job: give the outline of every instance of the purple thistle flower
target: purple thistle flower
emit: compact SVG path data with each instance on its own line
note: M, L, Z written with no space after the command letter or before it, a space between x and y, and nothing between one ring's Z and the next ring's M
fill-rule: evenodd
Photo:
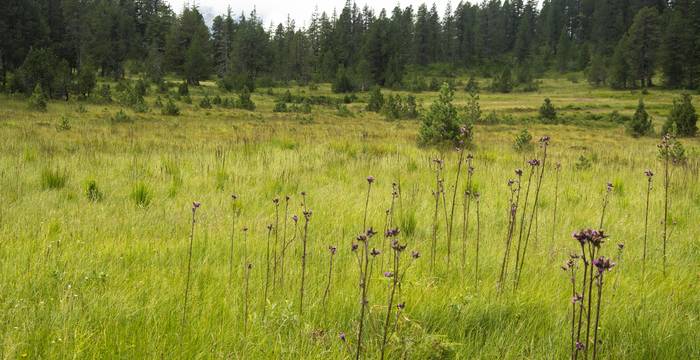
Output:
M593 260L593 265L598 268L598 273L602 273L606 271L610 271L615 265L615 263L611 261L607 258L601 256L600 258Z
M649 178L652 178L654 176L654 172L653 174L652 170L648 169L644 171L645 175Z
M529 160L528 163L530 165L533 167L539 166L540 165L540 161L537 159L531 159L533 160Z
M393 277L394 273L393 275L393 272L389 271L385 271L387 272L384 272L384 276L387 278L389 278Z
M279 203L279 199L280 198L276 197L272 200L275 205Z
M367 236L365 234L361 234L356 237L356 240L361 241L365 241L367 240Z
M385 235L385 237L394 237L398 236L398 235L400 231L398 228L393 228L395 229L390 229L386 230Z
M623 243L618 243L617 246L618 244L618 248L621 252L624 248L625 244Z
M509 179L507 183L509 187L511 187L515 184L515 180L511 179Z
M580 341L576 341L575 346L578 351L580 351L584 349L585 349L585 345L581 342Z
M373 257L375 257L381 254L381 252L375 248L374 247L370 253Z
M411 255L413 259L417 259L420 258L421 255L420 252L414 250Z
M232 194L231 196L232 200L235 200L239 197L235 194Z
M201 206L201 203L199 201L195 201L192 203L193 211Z
M523 173L523 170L519 168L515 170L515 174L519 177L521 177Z
M367 238L371 238L378 233L371 227L366 231L366 236Z
M346 342L346 334L344 332L340 332L339 335L339 339L344 342Z
M329 246L329 248L328 248L332 257L333 254L334 256L337 250L337 247L335 246Z
M297 223L299 219L297 215L293 215L292 218L292 220L296 223Z
M473 159L473 155L470 153L469 153L466 158L469 160Z
M356 251L358 250L359 246L357 243L352 243L351 246L351 251L355 252Z
M546 136L541 137L539 141L541 144L546 145L549 143L550 139L550 137L545 135Z
M372 176L368 176L367 178L367 182L370 184L372 184L375 180L376 179Z
M310 208L309 210L303 211L303 214L305 218L307 221L311 218L312 214L312 210Z
M579 302L583 301L583 296L580 294L575 294L572 298L572 303L575 304Z
M397 308L400 310L403 310L405 307L405 302L400 302L402 303L397 304Z
M611 192L612 191L614 187L612 183L610 182L608 182L606 186L606 190L609 192Z

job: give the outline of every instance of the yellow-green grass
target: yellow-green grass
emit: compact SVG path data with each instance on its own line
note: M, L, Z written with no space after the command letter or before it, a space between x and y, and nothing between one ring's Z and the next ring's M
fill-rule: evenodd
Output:
M454 151L415 147L418 121L386 122L381 115L363 111L363 102L349 105L355 117L340 117L332 107L314 106L312 114L271 113L275 99L261 91L253 95L257 111L197 108L202 93L214 96L219 91L212 87L192 89L193 106L179 103L181 116L165 117L153 106L154 94L146 97L151 109L143 115L126 110L134 122L113 124L109 119L120 106L85 103L86 113L76 112L78 103L51 102L47 113L28 111L24 99L0 97L0 199L0 358L348 358L353 357L337 334L346 333L350 348L354 349L359 311L358 269L350 244L361 230L368 175L376 176L369 202L369 224L383 230L385 210L390 206L392 182L400 183L402 195L395 216L409 250L418 250L423 255L410 269L396 301L407 303L387 348L391 358L564 358L568 356L571 297L568 276L559 267L577 247L570 232L598 225L606 182L615 185L604 226L611 236L603 248L604 255L617 257L617 243L625 243L624 261L606 276L600 332L602 359L685 359L700 357L700 275L698 139L682 139L689 157L688 165L672 167L670 226L667 275L663 277L661 230L663 203L662 163L657 160L657 138L631 139L621 126L526 125L533 136L552 136L537 218L519 290L496 295L496 284L506 237L509 193L506 182L537 153L519 154L512 150L513 138L525 125L476 126L474 183L481 195L481 235L479 292L474 280L476 220L473 203L465 269L461 269L461 196L457 200L452 269L446 269L446 227L441 205L436 272L430 272L434 177L430 159L445 156L448 210L458 157ZM560 117L580 111L632 113L640 94L595 89L561 80L545 80L538 94L481 94L481 109L505 114L521 108L532 117L546 95L559 107L580 106L586 110L561 110ZM304 317L298 314L301 261L300 233L287 252L284 288L274 286L263 318L267 224L274 223L273 197L291 195L289 215L301 215L301 191L313 213L309 227ZM365 341L367 359L378 356L390 282L382 276L388 256L378 256L371 277ZM201 201L195 229L187 323L181 326L192 201ZM655 171L650 214L646 277L642 277L641 263L647 167ZM658 129L676 93L654 89L645 97ZM252 262L248 335L243 337L243 253ZM234 275L229 282L229 248L232 224L231 195L235 192L242 209L234 236ZM327 312L322 304L328 269L328 245L338 245ZM557 226L552 228L555 162L561 162ZM46 170L67 176L64 188L51 189L41 185ZM131 192L144 184L151 196L147 207L137 206ZM92 203L86 195L86 181L94 180L104 197ZM428 92L417 95L426 108L437 94ZM60 131L55 127L62 116L69 118L71 129ZM327 83L317 91L302 88L308 94L330 94ZM591 168L576 168L581 156L591 160ZM382 249L383 236L376 236L370 245ZM455 102L466 104L466 93L459 91ZM242 226L250 227L244 251ZM415 232L405 231L415 220ZM295 227L288 221L289 237Z

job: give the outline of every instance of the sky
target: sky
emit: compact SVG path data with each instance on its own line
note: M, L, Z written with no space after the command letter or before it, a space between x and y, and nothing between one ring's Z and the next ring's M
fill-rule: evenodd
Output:
M288 15L294 20L298 27L307 25L316 5L320 12L326 11L330 15L335 8L340 12L346 0L288 0L284 1L274 0L167 0L175 12L180 13L184 4L191 4L195 3L203 14L208 24L212 18L219 14L223 14L230 4L234 14L238 15L242 11L247 14L255 7L259 16L262 16L264 25L285 23ZM366 1L356 1L361 9L366 3L378 13L381 8L385 8L389 12L399 2L402 8L412 4L415 9L424 2L430 6L435 2L441 17L448 0L404 0L400 1L394 0L370 0ZM453 0L452 3L453 9L460 0Z

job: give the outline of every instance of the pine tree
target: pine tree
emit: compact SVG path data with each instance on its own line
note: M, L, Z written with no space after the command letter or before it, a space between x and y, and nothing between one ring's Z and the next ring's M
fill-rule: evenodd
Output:
M648 7L640 10L636 15L633 22L628 31L628 39L625 57L630 65L632 75L634 79L639 80L641 87L652 86L652 78L656 66L657 50L659 44L660 34L658 13L655 8Z
M663 128L664 133L671 133L675 127L676 135L680 136L691 137L695 136L698 130L697 125L697 116L696 111L692 103L692 98L690 94L684 93L680 98L674 99L671 111Z
M382 94L379 86L374 86L370 92L370 96L368 102L367 107L366 107L368 111L379 112L384 105L384 98Z
M645 136L651 134L653 130L652 119L646 111L643 99L640 99L636 110L632 118L628 123L627 128L628 133L634 137Z
M611 87L619 89L626 88L631 80L631 71L626 54L628 45L628 39L626 35L618 42L618 44L612 56L609 71L609 80Z
M539 115L541 119L544 123L556 123L557 119L557 113L550 99L551 98L545 98L543 103L539 110Z
M458 113L457 108L453 105L454 92L447 83L443 83L437 100L432 103L427 113L423 116L418 136L418 143L424 145L433 145L445 142L451 142L456 143L460 138L461 134L460 127L464 126L465 122Z

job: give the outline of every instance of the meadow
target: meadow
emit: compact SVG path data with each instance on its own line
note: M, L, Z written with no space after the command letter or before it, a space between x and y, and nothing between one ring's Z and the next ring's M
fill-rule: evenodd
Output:
M508 122L475 125L472 177L468 189L466 168L455 149L416 146L418 120L386 120L381 114L365 111L367 93L360 93L343 114L334 107L313 105L311 113L274 113L272 107L286 88L259 89L252 95L256 111L197 106L204 94L225 96L211 82L190 90L193 104L178 103L180 116L164 116L153 104L158 95L153 87L145 98L150 109L140 114L126 108L129 121L112 121L121 105L73 101L50 101L47 113L28 110L25 98L0 95L0 302L0 358L146 358L329 359L355 358L361 303L356 238L371 226L379 233L366 243L380 251L369 266L362 358L379 358L383 347L387 358L430 359L562 359L570 356L571 286L568 273L560 268L579 247L571 233L586 228L598 228L606 198L604 230L609 235L600 251L618 263L606 276L598 334L600 359L700 359L700 249L698 219L700 208L700 140L682 139L688 161L670 168L667 263L663 261L664 164L657 155L661 135L636 139L625 134L624 126L600 118L614 111L631 116L642 93L635 91L615 91L554 77L544 80L536 93L480 94L481 111L511 117ZM550 139L528 250L517 289L510 278L498 285L509 225L509 179L516 179L515 169L531 172L527 161L544 155L536 140L549 135ZM643 97L658 132L678 92L653 88ZM383 231L395 227L400 230L397 239L407 247L401 258L405 274L388 308L393 282L392 248ZM565 124L546 125L534 120L545 96L551 98ZM655 173L649 202L648 247L645 269L642 265L647 168ZM533 137L532 150L515 152L512 139L526 127ZM290 93L335 97L327 83L318 88L292 87ZM444 196L436 198L436 158L443 161ZM462 222L467 190L480 196L471 200L466 233ZM448 267L448 216L453 205L455 214ZM438 93L426 91L415 96L426 109ZM465 105L468 95L458 89L455 104ZM385 346L387 308L392 309Z

